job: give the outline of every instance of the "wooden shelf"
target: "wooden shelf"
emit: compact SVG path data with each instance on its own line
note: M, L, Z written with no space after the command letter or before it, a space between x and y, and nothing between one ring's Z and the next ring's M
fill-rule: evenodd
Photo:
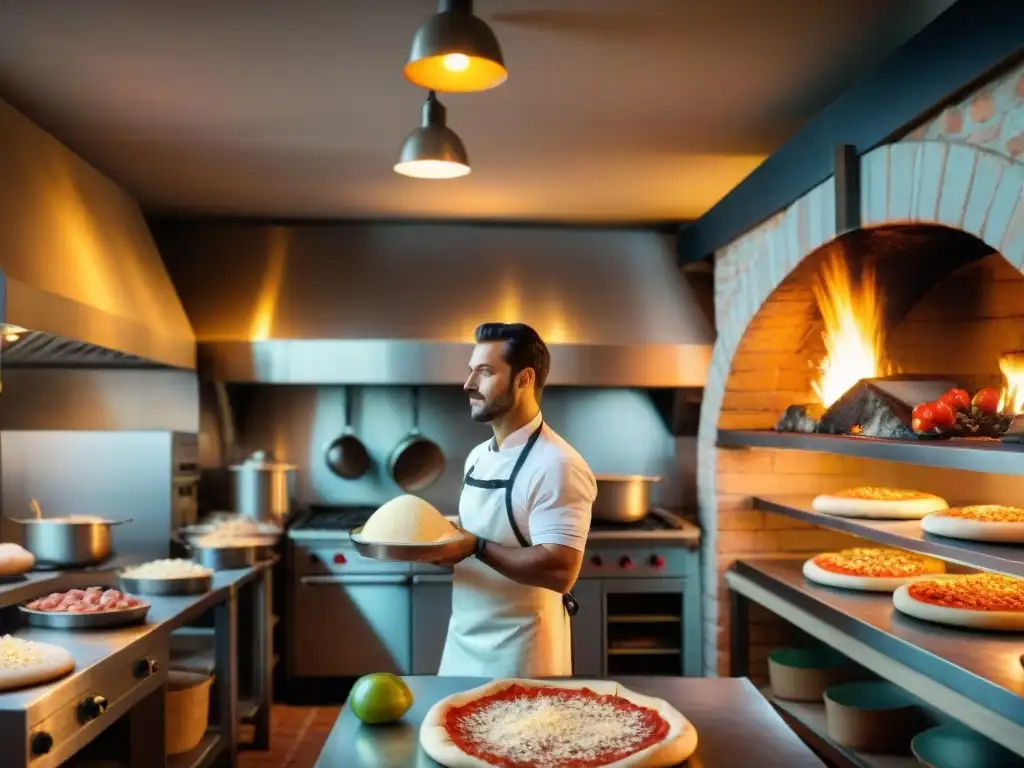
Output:
M771 688L766 686L761 689L761 693L777 709L785 721L806 741L814 748L826 754L829 759L856 768L920 768L918 761L911 755L892 755L863 753L841 746L830 739L828 735L824 703L793 702L777 699L773 696Z
M813 496L784 496L755 497L754 504L756 509L786 516L833 530L849 533L871 541L935 557L952 563L1024 578L1024 546L963 541L929 534L922 531L919 520L904 520L898 521L845 518L819 513L812 509Z
M810 451L892 461L941 468L965 470L993 474L1024 475L1024 445L1003 443L997 440L985 438L956 438L945 440L895 440L849 436L776 432L772 430L718 430L717 447L734 448L767 448Z
M938 702L948 715L1021 755L1024 751L1024 671L1020 659L1024 644L1024 634L970 631L928 623L901 614L893 608L891 595L837 589L811 584L802 577L802 558L740 560L725 574L726 581L731 591L759 604L868 669L926 702Z

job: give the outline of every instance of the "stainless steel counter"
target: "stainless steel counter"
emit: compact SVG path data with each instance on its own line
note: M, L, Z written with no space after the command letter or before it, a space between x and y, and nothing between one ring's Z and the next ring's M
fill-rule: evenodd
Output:
M750 682L745 679L719 679L623 677L616 680L635 691L664 699L673 705L691 721L697 729L699 742L696 754L687 764L696 768L736 768L742 766L765 768L822 768L823 764L796 736ZM483 678L464 678L416 676L406 678L414 696L414 705L399 724L369 727L360 723L347 707L343 709L316 763L317 768L435 768L438 764L423 753L419 746L418 729L428 709L443 697L488 682Z

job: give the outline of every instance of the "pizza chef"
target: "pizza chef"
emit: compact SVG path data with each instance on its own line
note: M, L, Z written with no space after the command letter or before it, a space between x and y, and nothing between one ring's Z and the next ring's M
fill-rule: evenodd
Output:
M464 389L469 395L472 420L490 424L495 435L469 452L459 506L459 525L467 535L462 550L439 564L454 566L452 612L439 674L450 676L523 677L572 675L569 617L578 609L569 591L579 574L596 496L596 480L583 458L544 422L539 403L550 365L549 350L534 329L524 324L487 323L479 327Z

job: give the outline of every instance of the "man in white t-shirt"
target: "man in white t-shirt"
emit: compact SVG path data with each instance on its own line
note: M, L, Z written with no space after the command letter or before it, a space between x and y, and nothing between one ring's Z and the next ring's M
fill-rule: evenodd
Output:
M538 334L527 325L492 323L479 326L464 388L469 396L472 419L492 425L494 437L473 449L466 460L464 484L459 506L460 525L466 534L464 547L443 563L454 566L452 613L440 669L440 675L502 677L568 676L572 674L569 620L578 607L569 592L579 573L591 520L591 509L596 496L596 481L585 460L544 422L539 403L550 365L550 353Z

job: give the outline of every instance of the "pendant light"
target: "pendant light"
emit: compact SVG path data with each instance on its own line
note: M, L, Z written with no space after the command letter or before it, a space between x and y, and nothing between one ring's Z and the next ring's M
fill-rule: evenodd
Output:
M405 140L394 168L397 173L414 178L431 179L450 179L468 175L471 170L465 148L457 134L445 125L446 109L437 99L434 90L430 92L421 110L421 124Z
M441 92L465 92L482 91L498 86L507 79L508 74L497 38L488 25L473 13L472 0L439 0L438 12L424 23L417 31L414 37L408 62L404 68L404 75L411 82L423 88Z

